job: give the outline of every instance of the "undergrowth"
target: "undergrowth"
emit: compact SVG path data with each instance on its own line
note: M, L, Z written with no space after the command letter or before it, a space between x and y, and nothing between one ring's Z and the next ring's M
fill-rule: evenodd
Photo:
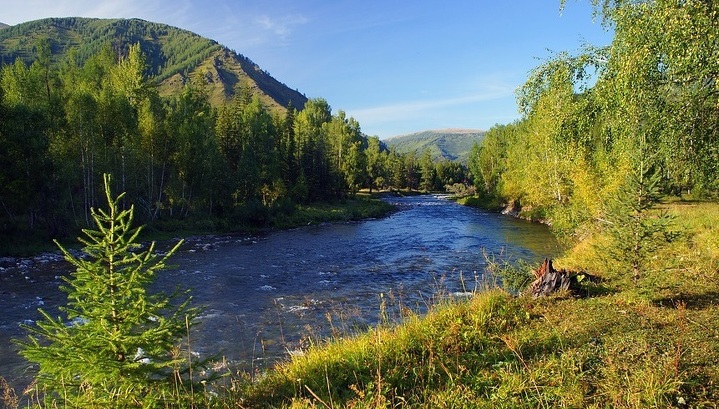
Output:
M400 326L375 329L363 335L312 348L305 355L279 367L259 383L247 386L237 397L243 407L271 408L275 407L302 408L346 407L351 408L408 407L426 408L609 407L642 408L708 404L716 391L697 393L688 372L687 357L691 348L686 340L692 333L686 307L668 308L632 299L620 294L579 300L556 298L537 300L515 297L501 290L480 293L467 302L438 307L423 317L413 316Z

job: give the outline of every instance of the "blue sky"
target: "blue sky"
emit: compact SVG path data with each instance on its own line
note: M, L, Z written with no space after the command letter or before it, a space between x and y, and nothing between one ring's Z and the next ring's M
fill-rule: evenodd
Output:
M335 111L342 110L359 121L364 133L385 139L393 136L431 129L459 128L488 129L493 125L508 123L518 118L515 91L526 79L529 71L557 51L577 52L583 44L607 45L612 37L593 17L590 0L569 0L561 13L558 0L463 0L459 1L403 0L314 0L235 0L3 0L0 22L12 25L41 18L74 16L108 18L138 18L184 28L214 40L248 57L280 81L312 98L325 98Z

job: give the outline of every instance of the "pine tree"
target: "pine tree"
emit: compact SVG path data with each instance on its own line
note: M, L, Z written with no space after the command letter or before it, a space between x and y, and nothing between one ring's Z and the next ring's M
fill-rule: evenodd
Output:
M612 258L616 270L622 272L631 272L635 286L647 270L650 257L659 249L675 238L676 233L671 230L672 217L665 212L653 211L661 196L661 174L644 160L637 160L634 168L627 176L627 180L621 185L615 199L608 202L607 216L608 226L607 231L611 239L611 243L605 250Z
M156 252L154 242L144 251L136 242L141 228L132 229L133 207L121 211L119 207L124 193L113 200L110 189L110 176L105 174L105 192L109 206L108 211L92 209L92 214L97 230L83 230L86 237L78 239L84 246L85 257L75 257L57 242L65 257L76 269L61 288L67 294L68 303L59 309L66 316L54 318L41 309L42 319L33 326L25 326L29 333L28 340L19 341L22 356L39 365L36 388L45 395L45 404L49 406L90 407L168 407L168 399L178 404L191 386L186 375L192 368L188 353L180 348L182 339L196 320L200 310L190 307L190 295L180 292L172 294L150 293L148 289L170 256L179 248L180 242L162 257Z

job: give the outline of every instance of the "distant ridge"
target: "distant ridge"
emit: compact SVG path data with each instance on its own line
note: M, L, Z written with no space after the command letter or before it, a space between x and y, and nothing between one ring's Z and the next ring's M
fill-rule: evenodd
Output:
M0 22L0 29L4 29L5 28L10 27L10 25Z
M389 147L393 147L400 153L416 152L419 156L423 154L425 150L429 150L434 160L439 160L444 159L462 163L466 163L472 148L475 143L479 143L484 139L485 131L476 129L449 128L449 129L423 131L410 134L397 136L384 140L385 144Z
M148 74L155 82L161 95L178 95L191 78L201 78L207 85L207 91L213 105L219 105L233 96L238 87L249 91L271 109L282 109L290 105L301 110L308 98L277 80L248 58L213 41L183 29L139 19L105 19L70 17L66 18L48 18L19 24L0 30L0 64L11 64L19 57L28 64L35 60L35 46L40 39L47 38L50 43L53 61L61 61L70 49L76 49L78 58L82 62L99 51L107 43L118 53L125 53L131 45L139 43L149 65Z

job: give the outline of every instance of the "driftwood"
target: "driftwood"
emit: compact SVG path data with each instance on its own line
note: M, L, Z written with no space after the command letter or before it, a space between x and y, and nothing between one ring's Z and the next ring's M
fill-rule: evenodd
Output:
M545 259L543 264L537 270L533 272L536 278L529 286L525 293L530 294L534 297L544 296L549 295L555 292L563 290L568 291L576 295L580 289L579 282L576 274L572 274L564 270L555 270L550 259Z

